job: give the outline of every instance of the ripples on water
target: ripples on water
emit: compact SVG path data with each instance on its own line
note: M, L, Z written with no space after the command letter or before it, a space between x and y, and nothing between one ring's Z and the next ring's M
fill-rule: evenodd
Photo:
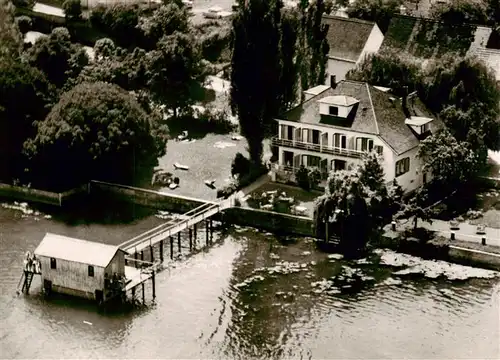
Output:
M270 234L238 228L228 234L217 236L217 242L211 248L173 263L157 277L157 298L154 306L128 314L114 315L96 313L94 304L68 298L45 299L33 288L32 295L16 297L15 290L22 266L22 253L36 246L47 230L94 240L105 236L113 242L125 233L130 237L159 221L145 218L122 227L91 224L70 226L53 219L22 217L13 210L0 209L0 322L0 342L3 358L176 358L258 359L359 358L379 359L400 358L499 358L499 280L496 273L441 262L427 261L389 251L378 251L369 258L358 261L346 261L335 255L328 255L315 251L313 243L305 238L283 245Z

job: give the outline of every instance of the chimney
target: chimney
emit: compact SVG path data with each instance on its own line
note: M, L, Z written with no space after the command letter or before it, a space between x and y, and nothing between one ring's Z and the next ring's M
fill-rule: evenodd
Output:
M411 116L408 106L408 87L403 85L402 107L406 118L409 119Z
M337 84L336 79L336 75L330 75L330 87L334 89L336 88Z

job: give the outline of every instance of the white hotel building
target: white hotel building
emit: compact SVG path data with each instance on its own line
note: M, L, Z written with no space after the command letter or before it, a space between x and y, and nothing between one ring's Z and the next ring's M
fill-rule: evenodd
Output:
M417 155L420 141L443 126L440 120L434 119L430 113L416 97L405 99L396 98L385 89L359 82L343 80L332 87L324 85L317 86L305 92L306 97L303 103L287 112L278 119L279 126L278 135L272 139L272 145L278 148L278 160L273 175L275 181L294 181L294 174L301 165L308 167L318 167L325 181L330 171L348 169L361 162L362 156L365 152L374 150L382 156L386 182L396 179L406 192L412 191L427 181L430 175L422 172L422 161Z

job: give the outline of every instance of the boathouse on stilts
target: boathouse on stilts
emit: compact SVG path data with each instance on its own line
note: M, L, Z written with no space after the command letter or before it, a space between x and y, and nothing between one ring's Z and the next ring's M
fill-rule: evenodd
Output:
M125 252L118 247L100 243L77 239L51 233L47 233L37 248L34 253L40 264L40 272L43 289L46 293L55 292L79 297L94 300L101 304L112 298L120 295L125 285Z

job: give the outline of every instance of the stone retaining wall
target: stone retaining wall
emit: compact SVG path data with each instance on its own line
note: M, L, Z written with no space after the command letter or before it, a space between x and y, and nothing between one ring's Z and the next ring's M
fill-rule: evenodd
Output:
M156 191L128 186L97 181L91 181L90 186L90 193L93 195L97 195L101 194L110 198L128 202L157 209L181 213L187 212L207 203L213 203L213 202L172 194L167 194Z
M300 236L315 237L313 229L313 220L310 218L278 213L264 210L239 207L235 207L224 210L222 215L223 221L236 225L253 227L270 232ZM214 219L221 219L221 215L217 215Z
M88 194L88 183L79 187L62 193L58 193L35 189L23 187L0 183L0 197L18 200L19 201L24 201L47 204L60 207L67 203L74 201L76 199Z

